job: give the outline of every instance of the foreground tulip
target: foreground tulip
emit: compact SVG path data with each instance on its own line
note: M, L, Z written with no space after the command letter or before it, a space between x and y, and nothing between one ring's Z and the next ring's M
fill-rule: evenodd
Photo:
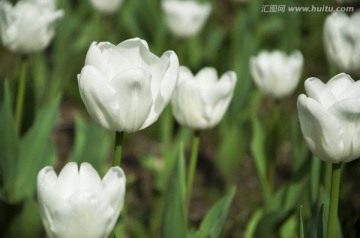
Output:
M301 128L307 144L309 148L319 159L333 163L348 162L360 157L360 81L354 82L352 78L347 74L341 73L332 78L329 82L325 84L320 80L316 78L310 78L306 80L305 85L307 96L303 94L299 96L297 104Z
M303 57L300 51L294 51L291 55L287 56L284 52L278 51L269 52L265 51L261 51L257 56L251 58L250 66L251 73L254 80L257 86L263 93L271 96L277 98L282 98L289 95L294 92L299 82L300 77L302 72L303 62Z
M169 30L175 35L179 37L188 37L192 36L196 34L201 30L210 14L212 7L210 3L199 3L193 0L188 0L184 1L178 0L164 0L162 3L162 7L165 13L166 20Z
M122 4L123 2L123 0L90 0L91 3L93 7L101 13L109 15L112 14L116 13Z
M324 39L325 51L328 59L331 64L339 70L343 72L349 73L353 73L360 76L360 10L349 16L345 13L339 12L335 12L327 17L324 26Z
M172 99L172 104L173 114L178 123L186 127L196 130L208 129L214 127L219 123L228 107L232 98L237 78L235 72L231 71L226 72L218 81L217 69L210 67L204 68L194 76L190 70L186 66L181 66L180 68L178 85L177 86Z
M143 40L136 38L122 42L116 46L108 42L92 43L86 57L85 65L78 77L78 82L81 96L90 116L104 127L112 131L125 132L134 132L138 130L146 128L156 121L163 110L170 100L174 90L177 81L179 64L178 59L175 53L171 51L165 52L160 59L149 51L147 43Z
M63 238L77 238L81 237L92 238L106 238L114 227L123 205L125 192L125 185L126 179L121 167L111 167L102 180L90 164L86 163L82 163L79 170L76 163L72 162L67 164L57 176L52 167L45 167L39 172L37 180L38 198L42 219L47 233L50 238L54 237Z
M45 49L50 44L55 32L55 22L64 15L62 10L55 10L55 3L51 5L50 1L34 1L36 0L28 1L23 0L18 2L14 7L7 1L0 1L0 29L3 45L13 52L24 54L34 53Z

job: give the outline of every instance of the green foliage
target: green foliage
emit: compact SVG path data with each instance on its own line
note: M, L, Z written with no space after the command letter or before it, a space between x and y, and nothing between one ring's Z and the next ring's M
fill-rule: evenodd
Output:
M182 146L179 146L178 151L178 156L171 176L166 190L165 199L163 218L162 227L162 237L177 238L183 238L187 237L187 226L185 216L185 195L186 191L185 170L184 157L183 153Z
M216 203L208 212L201 224L199 229L192 238L216 238L220 237L221 233L223 230L225 222L227 218L230 207L235 195L236 190L234 186L227 195Z
M1 155L0 166L3 185L2 199L11 203L19 202L23 199L33 196L36 186L36 177L41 168L47 165L53 165L55 161L55 154L53 146L49 140L53 128L56 121L58 104L60 98L58 97L50 102L43 108L39 112L35 118L34 123L24 136L20 138L17 136L12 118L11 104L10 99L10 94L7 87L5 87L5 97L1 107L1 117L0 133L5 136L0 136L0 147Z

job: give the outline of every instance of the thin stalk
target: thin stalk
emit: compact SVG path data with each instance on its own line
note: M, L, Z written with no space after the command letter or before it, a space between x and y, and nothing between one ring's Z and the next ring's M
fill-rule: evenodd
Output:
M27 63L27 59L25 58L21 58L20 63L20 75L18 89L16 104L15 115L15 122L18 133L20 133L21 129L22 119L23 107L26 89L26 75Z
M338 164L332 164L332 174L331 189L330 198L329 213L329 217L327 229L327 238L335 238L336 229L337 221L338 206L339 194L340 184L341 170L342 164L340 163Z
M121 160L122 148L123 142L124 132L116 132L115 141L114 151L113 166L120 166Z
M198 131L194 131L194 134L192 142L192 148L190 162L188 169L188 177L186 195L186 211L188 211L190 202L193 184L194 176L196 168L197 161L198 155L199 144L200 136L200 132Z
M325 192L328 194L330 194L331 188L332 172L332 163L328 162L325 162L325 167L324 180L324 184Z

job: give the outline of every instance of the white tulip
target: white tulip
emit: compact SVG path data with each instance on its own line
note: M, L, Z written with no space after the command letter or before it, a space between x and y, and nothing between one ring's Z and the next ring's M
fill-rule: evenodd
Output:
M166 19L167 24L170 31L175 35L179 37L188 37L192 36L196 34L201 30L210 14L212 7L210 3L199 3L193 0L182 1L180 0L164 0L162 3L162 7L164 11Z
M302 71L303 63L303 57L300 51L295 51L288 56L284 52L278 51L269 52L267 51L261 51L256 57L252 57L250 63L250 69L251 73L256 85L263 93L271 96L277 98L282 98L289 95L293 93L297 86L299 82Z
M120 167L111 167L102 180L98 174L90 164L86 163L82 163L79 170L76 163L72 162L67 164L57 176L53 168L49 166L42 169L39 173L37 179L38 199L42 220L49 238L78 238L82 237L91 238L106 238L113 229L123 206L126 180L124 173Z
M201 70L194 76L190 70L186 66L181 66L179 73L179 80L172 99L172 106L173 114L178 123L182 126L197 130L207 129L215 126L219 123L228 107L232 98L237 78L235 71L229 71L223 74L219 81L216 69L211 67L206 67Z
M108 42L92 43L86 56L85 65L78 76L78 82L81 96L86 107L91 117L104 127L112 131L127 132L133 132L148 127L157 120L163 110L170 100L177 82L179 65L178 59L175 53L171 51L167 51L160 58L151 53L146 42L138 38L134 38L123 42L115 46Z
M325 51L328 59L331 64L335 67L342 72L351 73L355 74L360 75L360 10L355 12L351 16L347 16L347 14L340 12L335 12L328 16L325 21L324 28L324 41Z
M13 52L25 54L37 52L43 50L50 44L55 32L55 22L64 15L62 10L55 10L55 8L47 5L42 2L32 1L27 1L21 0L14 6L7 1L0 1L0 29L3 45Z
M325 84L320 80L316 78L310 78L305 81L305 88L307 96L303 94L298 97L297 105L302 133L309 148L319 159L333 163L348 162L360 157L360 81L354 82L352 78L346 74L342 73L335 76Z
M123 4L123 0L90 0L91 3L94 8L98 11L104 14L115 14L121 6Z

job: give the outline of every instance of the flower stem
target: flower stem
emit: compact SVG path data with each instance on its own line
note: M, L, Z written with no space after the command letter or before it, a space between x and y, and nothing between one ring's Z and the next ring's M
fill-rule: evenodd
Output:
M27 59L25 58L21 58L20 63L20 75L18 89L16 104L15 115L15 122L18 133L20 133L22 121L22 117L23 107L26 89L26 75L27 63Z
M120 166L121 161L122 147L123 142L124 132L116 132L115 141L114 151L113 166Z
M335 236L337 221L338 202L339 198L339 194L341 171L342 164L340 163L338 164L332 164L332 174L331 189L330 198L329 213L329 217L327 231L327 238L334 238Z
M325 167L324 180L324 184L325 192L328 194L330 194L331 190L332 171L332 163L328 162L325 162Z
M194 176L196 168L197 161L198 155L199 142L200 136L200 132L198 131L194 131L194 134L192 142L192 148L190 162L188 169L188 177L186 195L186 211L188 211L190 202L191 195L193 184Z

